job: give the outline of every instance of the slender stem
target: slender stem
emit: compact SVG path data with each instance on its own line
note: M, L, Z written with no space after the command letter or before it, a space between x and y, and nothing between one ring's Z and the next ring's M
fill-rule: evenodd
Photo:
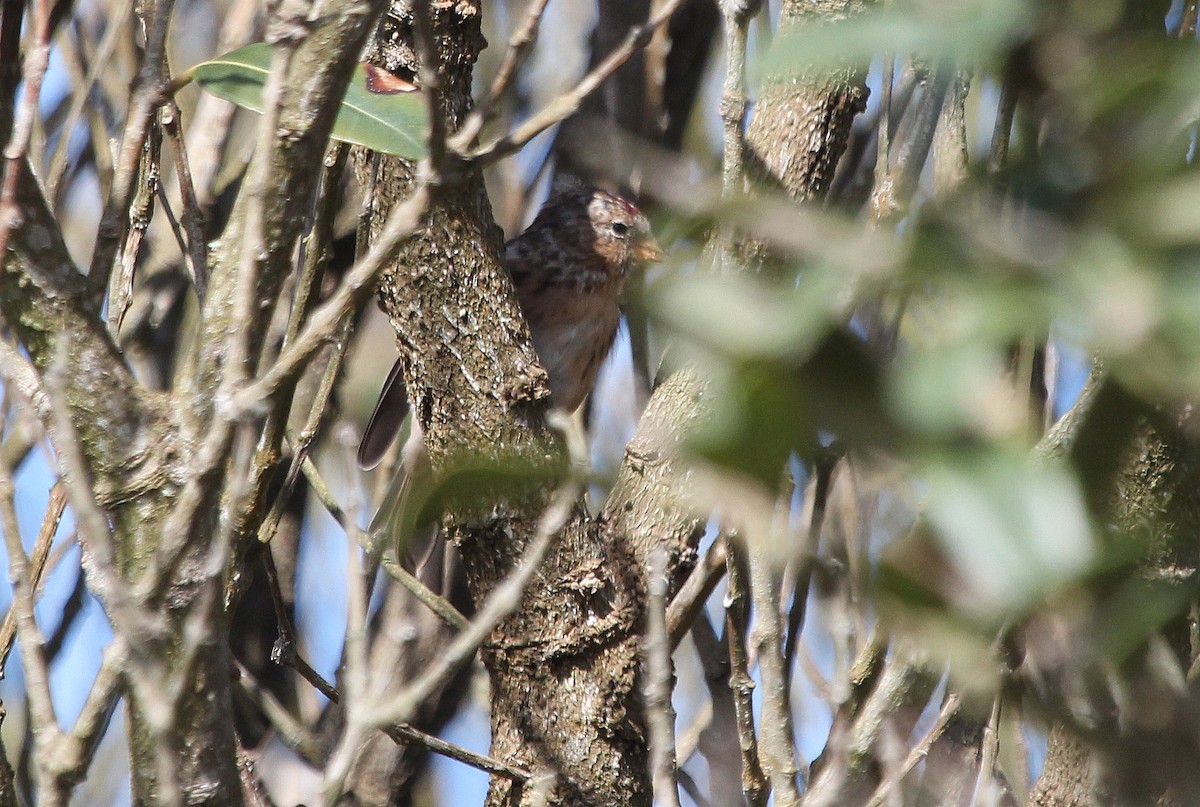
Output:
M530 0L524 16L521 21L514 29L504 56L486 96L478 108L477 113L481 121L487 121L493 113L495 104L509 87L521 63L535 40L548 0Z
M415 232L426 212L430 199L428 183L421 181L409 199L393 208L382 232L372 245L367 255L352 267L337 290L315 310L294 342L282 351L275 363L256 381L238 393L232 404L234 413L248 410L272 395L279 386L300 372L312 354L324 344L344 317L373 292L375 279L399 249L402 241Z
M35 596L39 590L49 554L53 538L61 521L66 502L66 494L63 484L60 480L52 489L50 499L40 530L35 540L31 558L32 576L30 586ZM5 666L12 648L16 629L16 614L11 606L0 629L0 678L4 677ZM0 457L0 466L4 466L4 459Z
M425 605L447 625L459 631L467 630L470 626L470 621L446 599L436 593L396 562L389 552L385 552L381 559L381 564L386 572Z
M797 567L792 588L792 603L788 613L788 628L784 645L784 668L790 675L800 634L803 628L807 610L807 603L813 573L820 548L820 539L827 507L832 477L838 458L832 456L819 458L815 465L816 479L812 492L813 499L809 527L796 562Z
M794 807L801 801L795 778L799 771L795 757L793 727L787 692L787 676L783 667L782 645L783 641L778 602L780 579L765 548L766 536L759 536L759 540L752 542L748 550L755 623L750 639L756 650L763 687L760 753L764 768L771 781L776 805Z
M692 622L699 613L719 581L725 575L727 566L727 540L724 534L718 536L706 554L704 560L694 568L669 605L667 612L667 623L672 648L676 648L690 629Z
M867 803L865 807L881 807L903 780L928 754L932 746L942 734L949 722L958 711L962 701L958 694L951 693L946 698L935 722L928 731L910 751L903 764L889 772L888 776L880 783Z
M30 141L38 111L42 82L49 64L50 0L38 0L33 11L34 33L34 45L27 51L24 63L24 91L21 104L14 117L10 139L4 150L5 161L2 184L0 188L0 255L6 255L12 230L20 225L23 218L16 198L22 172L27 170L26 162Z
M645 24L632 28L622 43L574 87L558 96L543 109L513 131L496 139L474 151L470 151L470 140L463 142L458 136L451 141L450 147L480 167L488 165L519 150L537 135L575 113L585 98L597 89L635 54L649 44L656 29L668 21L685 0L665 0Z
M752 694L755 685L748 672L748 656L745 641L749 621L747 563L744 547L733 537L729 546L726 600L726 633L729 646L730 666L729 687L733 694L742 764L742 788L750 807L765 807L771 793L771 785L764 773L759 758L758 744L754 723Z
M167 85L165 43L174 0L159 0L151 8L152 17L147 27L147 44L133 97L130 102L127 123L116 162L114 180L101 219L88 277L91 307L98 309L108 286L120 245L129 225L128 216L138 180L145 145Z
M656 801L665 807L679 807L675 744L675 712L672 706L673 670L671 660L671 649L667 629L666 601L668 585L666 551L659 547L651 554L648 585L649 593L645 647L647 661L644 691L650 737L650 764Z

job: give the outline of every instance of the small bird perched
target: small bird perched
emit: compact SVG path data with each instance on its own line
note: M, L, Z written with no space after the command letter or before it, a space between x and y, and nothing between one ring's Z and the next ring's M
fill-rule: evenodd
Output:
M596 376L615 339L620 319L619 304L626 276L637 263L660 261L665 255L653 236L647 219L633 203L605 191L592 189L563 192L547 201L529 228L506 244L505 263L513 281L519 303L530 328L533 345L547 373L552 406L574 412L592 390ZM402 426L408 408L400 360L393 366L360 443L357 462L365 469L376 466ZM413 434L405 448L402 474L410 477L426 462L419 427L414 423ZM388 508L386 500L371 530L373 532ZM403 490L398 488L391 507L403 499Z

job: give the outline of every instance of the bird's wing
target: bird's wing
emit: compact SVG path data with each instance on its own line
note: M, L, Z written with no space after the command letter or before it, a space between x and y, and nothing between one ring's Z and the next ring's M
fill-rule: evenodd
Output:
M364 470L374 468L379 463L399 432L409 409L409 404L402 371L402 361L396 360L384 384L377 403L361 439L357 455L358 464Z

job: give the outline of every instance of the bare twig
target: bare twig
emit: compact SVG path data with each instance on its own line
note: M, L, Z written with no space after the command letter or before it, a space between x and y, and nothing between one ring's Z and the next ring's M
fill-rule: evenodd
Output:
M999 728L1003 698L1003 693L999 692L994 699L988 721L985 728L979 769L975 787L974 805L999 803L992 792L996 785L996 765L999 747Z
M390 553L385 552L381 559L381 564L386 572L425 605L448 626L460 631L466 630L470 625L469 620L445 598L437 594L399 564Z
M245 192L248 198L232 303L234 310L232 321L243 325L255 321L254 310L258 303L259 257L264 250L265 200L274 180L270 173L271 161L265 158L275 146L284 81L299 43L286 39L281 46L274 49L270 71L263 89L264 108L257 145L258 153L264 157L256 161ZM218 411L199 445L188 478L166 523L156 554L156 562L143 578L142 584L147 598L168 578L155 570L171 569L196 540L195 515L205 498L213 477L228 460L228 450L233 441L236 416ZM254 336L247 327L229 328L224 341L224 368L213 400L227 403L245 384L251 361L250 345Z
M599 87L637 52L649 44L657 28L668 21L685 0L664 0L645 24L632 28L623 42L574 87L556 98L542 110L512 132L497 138L479 149L470 152L470 144L476 135L465 130L462 134L470 134L469 138L454 137L449 146L480 167L485 166L516 152L540 133L578 111L582 101Z
M88 283L91 307L98 309L108 286L120 245L129 224L128 218L146 142L166 87L166 65L165 42L174 0L158 0L149 7L152 17L147 23L146 47L133 96L130 102L126 125L115 167L114 181L102 215L88 277Z
M799 636L803 628L812 576L820 546L820 536L823 528L831 481L837 458L833 455L817 459L814 470L816 478L812 494L813 499L809 527L795 564L792 589L792 602L788 614L787 633L784 646L784 670L790 676Z
M865 807L881 807L903 780L928 754L932 746L942 734L951 719L957 712L961 703L961 697L953 693L946 698L934 724L915 746L910 751L903 764L890 771L888 775L878 786Z
M47 769L58 752L63 736L59 729L50 692L49 672L42 646L42 639L34 617L34 589L28 559L23 548L15 505L15 488L9 466L0 462L0 527L7 551L8 566L13 595L11 606L22 650L21 657L33 736L35 743L34 760L40 775L49 779ZM46 799L50 804L65 804L65 793L47 787Z
M647 662L644 690L650 739L650 763L655 801L667 807L679 807L675 752L675 714L671 701L673 678L671 651L667 630L666 599L668 584L666 551L659 547L651 554L648 585L649 593L645 647Z
M518 68L534 42L548 0L529 0L524 17L513 30L507 49L486 95L455 136L455 143L460 143L465 147L469 147L484 125L495 115L495 106L511 84Z
M329 260L339 197L339 187L348 153L346 144L334 144L327 151L318 185L317 198L306 236L301 241L302 263L282 342L284 347L294 341L317 299L317 294ZM329 357L318 389L310 405L306 421L299 434L291 440L292 455L283 484L258 531L259 541L268 542L274 536L287 503L291 497L312 443L327 412L327 404L339 375L347 346L351 317L346 317L337 327ZM266 482L265 476L276 471L280 439L288 421L294 398L295 384L284 385L264 424L255 463L255 477L250 483L257 489ZM264 347L260 364L268 361L268 351L275 340L269 339ZM277 358L277 354L270 354L270 360Z
M336 688L325 679L300 655L294 629L288 614L283 598L278 572L270 547L263 549L262 561L277 620L278 635L271 651L271 661L290 667L328 699L335 701L340 697Z
M771 792L771 785L764 773L759 760L758 743L754 725L752 694L755 685L749 674L745 638L749 620L746 588L749 584L745 549L733 536L729 543L726 603L726 635L729 646L730 665L729 687L733 694L739 743L742 761L742 790L751 807L765 807Z
M23 217L17 201L17 193L22 171L26 170L26 162L30 140L37 116L42 83L49 63L50 41L50 0L38 0L33 11L34 44L27 51L24 64L24 91L21 104L14 115L11 137L4 150L5 165L0 193L0 256L6 256L12 230L23 223Z
M429 128L426 139L428 154L427 165L427 181L436 186L444 174L447 137L447 126L441 100L442 83L438 55L430 9L430 0L415 0L412 4L414 42L418 59L418 80L426 103Z
M671 647L675 648L687 633L693 621L726 571L727 561L727 539L723 533L716 538L706 554L704 560L694 568L671 602L667 610L667 622Z
M121 328L134 296L135 269L139 262L142 245L153 215L160 185L161 128L152 125L144 138L137 173L137 180L124 224L126 233L115 256L115 269L109 279L106 318L109 331L114 341L118 339Z
M259 379L241 391L233 401L234 412L240 412L257 406L287 380L302 370L305 363L333 334L337 323L371 293L377 275L391 259L403 240L415 232L428 208L430 193L426 182L420 181L409 199L393 208L383 230L365 257L354 265L329 299L315 310L297 338Z
M107 730L120 699L124 678L123 668L128 664L124 642L118 639L105 649L101 665L74 726L68 737L66 748L57 761L56 776L65 788L83 780Z
M561 487L553 496L519 565L509 576L488 595L467 629L456 636L443 653L428 669L388 703L381 705L375 717L377 725L408 721L419 703L429 696L437 684L451 676L459 666L469 660L499 622L513 612L520 603L523 593L550 547L554 537L570 516L582 487L579 481L572 480Z
M423 732L407 724L396 724L382 729L386 734L398 743L415 743L434 753L451 758L494 775L498 775L522 784L532 778L532 774L525 770L489 756L476 753Z
M187 236L184 254L185 262L198 298L202 303L206 297L208 278L208 253L204 230L204 212L195 191L187 151L187 146L180 127L180 110L172 98L165 106L161 122L164 131L172 144L176 177L179 188L182 207L182 223ZM164 210L168 208L164 199Z
M323 762L320 745L312 731L299 720L293 717L271 692L264 688L254 676L252 672L239 662L235 660L238 672L237 681L239 687L251 702L260 709L274 728L285 745L296 753L309 764L319 768Z
M206 93L201 96L186 136L189 157L198 206L203 211L214 201L216 175L221 163L221 154L229 134L236 107L233 103ZM231 3L227 9L218 39L217 53L225 53L253 39L259 33L255 18L262 6L255 3Z
M471 659L499 622L513 612L519 605L525 590L549 549L556 534L566 522L582 489L581 481L572 478L557 491L545 511L519 565L489 594L466 630L461 631L426 670L399 693L384 703L372 704L360 727L350 718L342 740L327 765L324 792L331 804L340 792L354 755L367 730L410 721L417 708L437 686L452 676Z
M35 595L39 589L53 539L62 517L66 502L66 494L61 481L57 482L51 490L50 500L40 529L35 541L31 557L32 575L30 586ZM12 648L16 627L16 613L10 608L0 629L0 678L2 678L7 661ZM4 466L4 460L0 457L0 466Z
M61 134L49 161L46 184L48 198L56 199L60 196L61 184L67 165L68 147L71 141L71 136L85 110L89 109L93 89L101 72L111 67L111 58L117 43L123 35L127 34L126 24L133 9L133 0L123 0L118 8L109 10L104 34L91 60L91 65L83 82L72 85L73 93L70 107L64 119Z
M798 768L796 764L791 713L788 705L787 684L788 678L783 667L782 645L783 641L778 602L780 582L763 542L766 536L758 536L758 541L751 544L748 551L755 618L755 626L751 633L751 640L756 650L763 687L760 753L764 768L771 781L776 805L798 806L800 798L796 783ZM786 522L786 512L781 519Z

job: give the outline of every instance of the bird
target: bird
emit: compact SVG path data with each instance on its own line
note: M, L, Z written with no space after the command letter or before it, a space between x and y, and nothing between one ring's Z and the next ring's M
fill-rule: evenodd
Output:
M634 202L595 187L564 191L548 199L528 228L505 244L504 263L515 288L517 300L529 327L534 349L547 372L551 406L570 413L577 409L591 392L599 370L614 343L621 319L620 304L626 280L636 266L662 261L666 254L654 237L647 219ZM391 369L358 447L358 464L365 470L377 466L401 429L409 407L403 377L403 359L398 359ZM428 462L419 425L415 423L403 451L398 476L372 524L371 533L400 531L398 516L414 477L427 470Z

